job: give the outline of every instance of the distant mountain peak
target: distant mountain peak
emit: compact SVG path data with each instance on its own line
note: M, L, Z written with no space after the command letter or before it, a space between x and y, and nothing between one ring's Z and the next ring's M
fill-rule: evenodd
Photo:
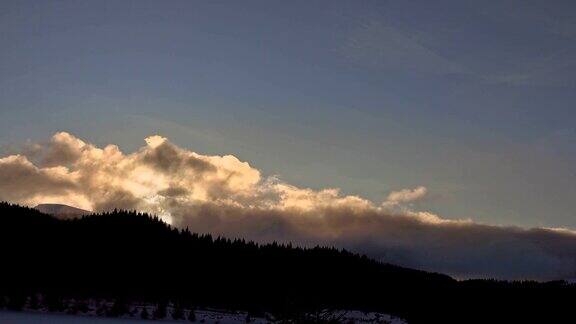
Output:
M91 214L93 212L63 204L40 204L33 208L43 213L64 218L78 217Z

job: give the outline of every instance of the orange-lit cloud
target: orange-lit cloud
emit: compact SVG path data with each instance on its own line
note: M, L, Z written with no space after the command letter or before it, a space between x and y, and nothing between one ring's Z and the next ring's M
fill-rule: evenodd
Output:
M115 144L100 148L61 131L46 142L28 146L21 154L0 158L0 199L28 205L53 202L66 204L95 211L103 211L115 208L132 209L154 213L176 226L187 226L196 231L263 241L292 241L299 244L331 244L366 253L385 261L462 276L480 276L550 278L573 276L576 268L576 234L564 229L527 229L476 224L469 220L450 220L426 211L412 210L411 203L425 197L428 191L424 186L391 192L382 202L375 203L361 197L341 194L336 188L315 190L293 186L273 177L264 177L259 170L231 155L221 156L202 155L177 146L161 136L147 137L145 146L130 154L122 153Z

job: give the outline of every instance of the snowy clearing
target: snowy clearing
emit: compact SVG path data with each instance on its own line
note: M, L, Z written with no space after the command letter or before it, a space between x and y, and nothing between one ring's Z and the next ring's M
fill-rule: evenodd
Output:
M24 312L0 311L0 323L15 324L71 324L75 323L84 324L116 324L145 322L156 323L178 323L191 322L186 320L175 320L171 319L155 320L144 320L136 316L135 317L125 316L121 318L113 318L101 317L93 315L78 315L58 314L42 312ZM402 319L396 318L386 314L374 313L365 313L357 311L337 311L332 313L334 317L339 319L343 323L376 323L407 324ZM197 310L195 323L218 324L231 324L246 323L246 313L230 313L222 311L202 310ZM261 318L251 318L250 323L261 324L274 322Z

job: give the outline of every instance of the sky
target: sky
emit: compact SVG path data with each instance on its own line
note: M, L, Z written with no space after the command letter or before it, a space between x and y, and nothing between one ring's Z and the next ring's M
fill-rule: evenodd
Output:
M576 195L576 88L576 4L572 1L457 1L1 1L0 9L0 157L22 154L42 173L53 165L29 152L52 147L69 136L100 149L114 143L125 157L150 147L143 139L157 134L179 149L208 157L231 155L258 171L259 180L276 179L281 183L318 193L328 188L340 188L338 199L357 196L380 209L397 192L412 193L419 198L403 201L402 214L427 212L444 221L469 220L475 224L576 229L576 213L572 204ZM85 197L77 204L94 209L100 202ZM37 202L38 196L12 196L19 201Z

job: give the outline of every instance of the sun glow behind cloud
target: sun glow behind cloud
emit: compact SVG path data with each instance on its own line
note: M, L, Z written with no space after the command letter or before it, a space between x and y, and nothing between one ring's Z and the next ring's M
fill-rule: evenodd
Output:
M445 219L428 211L413 210L412 203L426 197L428 190L423 186L391 192L382 202L376 203L358 196L342 195L336 187L317 190L293 186L275 177L264 177L259 170L231 155L219 156L203 155L178 147L165 138L157 135L146 138L146 144L134 153L124 154L115 144L100 148L61 131L44 143L29 145L19 154L0 158L0 199L28 205L43 203L62 203L95 211L105 211L115 208L132 209L154 213L175 226L188 227L196 231L263 241L289 241L304 245L327 244L349 248L389 262L462 276L480 276L550 278L573 276L576 268L576 237L573 232L563 229L526 229L477 224L468 219L458 220Z
M391 193L380 206L358 196L343 196L337 188L317 190L292 186L274 177L264 178L257 169L231 155L221 156L206 156L177 147L163 137L155 135L145 139L147 145L133 154L123 154L115 144L99 148L64 132L54 134L48 143L32 145L21 155L13 155L0 159L1 170L12 170L8 174L16 175L11 183L25 181L28 187L2 194L10 200L29 205L50 201L56 201L95 211L104 211L113 208L136 209L170 215L172 207L179 204L194 204L211 203L233 207L308 212L325 208L344 208L377 212L422 198L428 192L424 186L413 190L407 189ZM420 213L405 213L405 215L418 218ZM51 186L54 190L45 190L44 183ZM430 219L427 215L422 221Z

